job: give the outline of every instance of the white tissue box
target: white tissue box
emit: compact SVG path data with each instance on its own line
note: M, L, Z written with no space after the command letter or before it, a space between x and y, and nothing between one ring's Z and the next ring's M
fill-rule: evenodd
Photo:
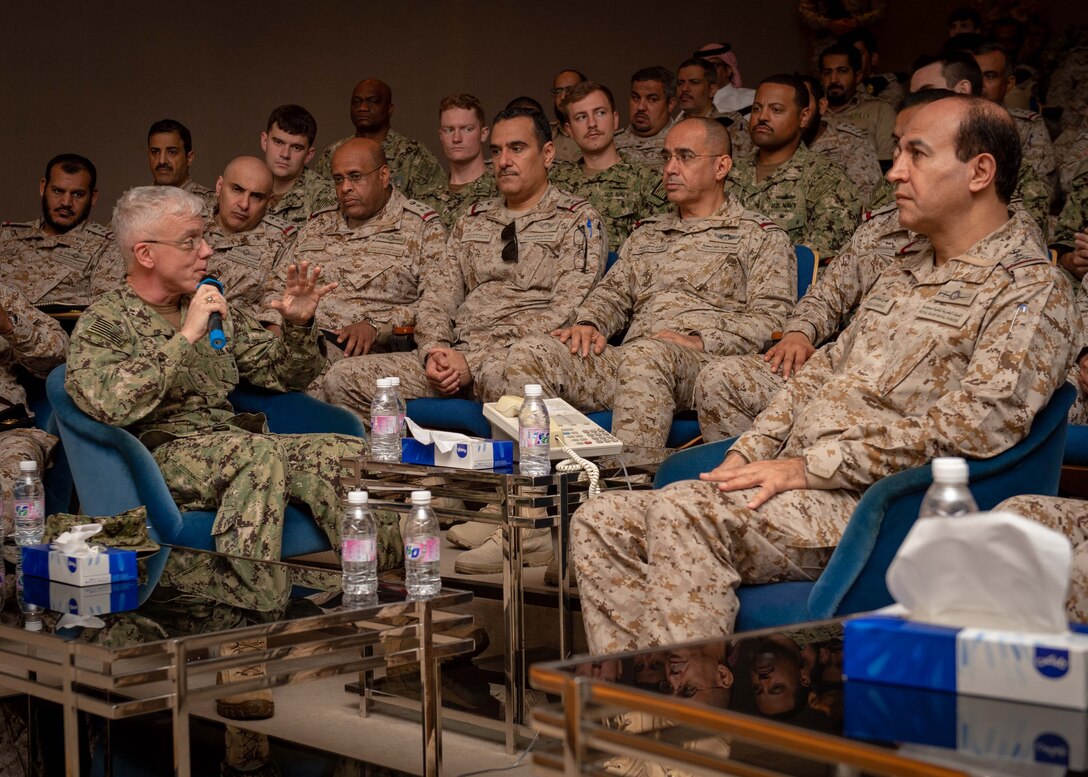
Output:
M1088 629L1077 625L1073 632L1061 634L1037 634L986 629L960 629L905 620L896 616L870 615L846 620L844 650L844 673L850 680L896 685L1083 710L1088 708Z
M41 606L57 612L83 616L95 616L135 609L138 605L138 587L135 580L91 586L74 586L37 577L24 575L24 597L29 603Z
M406 437L402 439L402 463L408 463L478 470L493 470L501 472L511 472L513 465L513 443L509 441L474 439L456 443L451 450L445 452L438 450L434 443L424 444L414 439Z
M78 586L86 586L137 579L137 560L135 551L104 547L95 557L82 557L70 556L60 551L51 550L48 544L21 547L23 574Z

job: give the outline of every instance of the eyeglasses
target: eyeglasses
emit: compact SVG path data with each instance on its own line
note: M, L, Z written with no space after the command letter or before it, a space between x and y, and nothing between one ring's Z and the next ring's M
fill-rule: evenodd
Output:
M198 249L204 240L203 236L196 236L178 240L165 240L147 239L136 242L171 245L187 251L194 251Z
M346 176L336 175L331 176L335 187L339 188L343 183L346 178L352 185L356 185L363 181L365 178L381 169L384 164L364 173L355 172L347 174Z
M551 95L556 96L564 94L568 91L574 87L570 86L566 86L564 87L554 87L550 89Z
M660 152L659 157L663 166L669 164L674 158L680 165L687 165L698 158L717 157L724 156L724 154L697 154L689 150L684 149L674 152L664 149Z
M515 222L512 221L502 229L500 236L504 243L501 254L502 261L507 262L517 262L519 258L519 251L516 233Z

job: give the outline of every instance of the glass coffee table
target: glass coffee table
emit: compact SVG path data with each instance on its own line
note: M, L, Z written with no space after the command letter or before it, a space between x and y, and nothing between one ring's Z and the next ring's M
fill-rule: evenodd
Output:
M745 775L969 775L993 774L1044 775L1083 774L1088 767L1088 716L1087 712L852 681L842 676L842 621L829 621L625 654L533 665L530 674L533 687L559 697L560 701L534 710L533 722L549 740L533 754L537 774L658 774L723 773Z
M17 601L4 602L5 618L0 627L0 687L61 705L67 773L80 774L80 711L112 721L164 711L171 715L175 774L188 775L191 769L189 718L193 704L210 699L350 673L358 673L362 690L359 714L365 716L372 702L369 675L375 670L419 665L422 729L422 773L437 776L441 763L439 660L471 652L474 641L446 633L471 624L471 616L444 610L471 602L471 593L445 589L423 600L410 597L401 584L381 582L374 598L347 607L334 601L320 605L303 597L316 591L299 587L317 580L336 580L325 570L280 562L297 585L285 610L267 615L230 607L160 585L158 575L173 549L167 547L141 560L145 574L135 609L101 616L101 628L61 628L60 613L47 613L41 633L24 630ZM265 674L216 685L216 673L224 669L262 663ZM238 641L256 642L265 649L232 655L222 647ZM219 554L185 549L185 553L212 558Z
M409 491L425 487L436 497L463 501L476 509L435 509L441 518L489 522L502 527L502 595L504 632L504 719L498 728L504 735L507 752L515 752L518 736L532 736L526 712L528 656L525 622L526 601L522 557L521 529L549 529L559 562L559 585L552 600L556 608L555 633L561 657L570 655L573 626L567 531L571 515L587 497L588 483L580 471L532 477L520 475L515 471L501 472L345 459L343 485L368 489L372 506L405 512ZM620 454L592 459L600 470L600 489L650 489L655 468L674 450L628 446ZM473 716L472 723L494 729L490 721ZM445 582L462 586L462 581L446 578ZM491 506L491 512L479 512L483 505ZM476 588L478 597L487 592Z

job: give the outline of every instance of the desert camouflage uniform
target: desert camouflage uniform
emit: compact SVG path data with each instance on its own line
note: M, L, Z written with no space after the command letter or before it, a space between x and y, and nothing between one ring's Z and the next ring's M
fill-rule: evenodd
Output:
M519 339L570 325L575 308L580 305L605 268L608 245L606 235L598 228L587 238L585 222L601 223L599 214L586 202L549 186L539 203L527 213L511 214L500 197L474 206L456 224L450 236L442 274L423 285L415 332L417 352L384 354L353 360L359 364L349 374L341 362L333 365L325 377L325 389L328 400L368 416L376 378L393 375L401 378L401 392L405 399L438 396L426 378L424 368L429 349L437 347L454 348L465 356L474 382L462 394L491 402L506 392L505 364L510 346ZM518 261L502 261L502 230L513 221L516 225Z
M1063 106L1061 121L1062 129L1068 129L1088 118L1088 46L1077 45L1068 49L1064 49L1064 60L1054 70L1049 79L1046 98L1046 103L1050 105Z
M205 224L204 239L215 252L208 259L208 273L217 275L224 287L224 294L228 302L244 309L254 317L262 311L262 303L268 292L267 287L277 260L298 230L294 225L273 216L267 216L252 229L244 232L227 233L212 219Z
M892 108L897 110L907 92L895 73L890 73L877 74L864 79L858 90L863 90L865 95L871 98L881 100L889 104Z
M9 337L0 336L0 412L21 408L28 413L25 390L18 381L14 368L17 364L38 378L45 378L51 369L63 362L69 339L58 323L32 306L25 296L8 285L0 283L0 305L7 313L13 324L13 330ZM36 460L41 470L57 440L52 436L36 428L8 428L0 421L0 491L3 499L2 526L5 536L10 536L12 530L13 510L11 488L19 472L19 462L23 460Z
M858 91L844 107L837 111L827 111L821 117L830 124L848 123L862 130L875 150L878 160L891 160L894 149L893 136L896 112L887 102L869 96Z
M871 203L877 190L884 179L875 152L863 131L846 122L831 124L823 123L821 134L811 143L810 150L824 156L844 169L848 177L858 187L863 205Z
M621 154L621 161L605 170L591 171L585 168L581 159L577 162L554 164L549 171L549 178L557 188L588 200L604 219L609 243L616 250L626 240L639 221L666 211L671 207L666 197L661 173L654 168L627 159Z
M1080 338L1074 345L1079 347L1078 358L1071 369L1069 374L1068 381L1077 388L1077 397L1069 413L1068 419L1070 424L1088 425L1088 395L1081 388L1079 379L1080 367L1080 361L1088 357L1088 290L1083 283L1078 283L1076 290L1076 303L1081 317L1082 327Z
M630 127L624 128L615 134L614 141L617 150L627 158L631 160L640 162L656 170L660 170L662 166L660 154L664 146L665 139L668 133L676 123L676 119L672 119L657 134L647 137L641 137L632 132Z
M783 333L796 332L804 334L817 347L833 336L847 323L849 316L889 263L898 257L911 254L915 235L899 225L897 206L893 204L866 216L866 221L856 231L849 248L818 273L816 280L794 308L782 329ZM771 371L762 354L749 354L715 360L704 368L697 379L694 399L704 440L713 441L738 435L747 430L785 384L780 374Z
M1054 142L1054 152L1059 165L1059 181L1062 193L1067 196L1072 190L1072 182L1081 163L1088 158L1088 123L1082 123L1078 127L1065 130Z
M559 162L574 162L581 158L582 152L576 141L569 135L564 133L558 121L551 121L551 128L552 139L555 149L555 160Z
M92 300L92 278L102 256L112 243L112 233L107 227L87 221L61 235L47 235L43 230L43 220L38 220L20 223L6 222L0 227L0 282L19 290L36 306L49 304L83 306L89 305Z
M286 193L271 204L267 212L268 216L277 217L282 220L299 227L305 224L313 214L337 205L337 198L330 178L323 177L313 170L304 167L300 176Z
M182 184L178 188L200 198L204 204L202 216L206 219L213 213L218 203L218 199L214 188L210 188L197 183L190 177Z
M450 187L448 180L444 186L429 191L416 198L438 212L443 224L447 231L451 230L458 219L474 205L499 195L492 166L488 161L485 173L472 182L454 191Z
M847 244L860 219L862 209L858 191L842 169L806 148L802 143L789 161L780 166L761 182L756 182L756 154L737 159L726 181L726 191L739 199L745 208L768 216L787 231L793 243L806 245L818 251L822 257L830 258Z
M387 347L393 327L414 325L422 276L437 269L445 250L446 233L436 212L425 205L407 198L395 188L384 208L362 226L350 228L338 208L317 213L298 233L295 240L282 255L275 268L277 280L270 282L269 289L283 289L288 265L306 260L323 266L323 282L339 281L339 286L321 299L315 316L319 330L331 331L369 319L378 331L376 345ZM261 320L277 320L267 303L279 295L269 292ZM332 347L329 358L337 359L343 353Z
M737 610L737 584L814 579L825 566L863 490L884 476L948 455L987 459L1007 449L1026 436L1035 415L1065 378L1071 360L1077 317L1069 284L1045 259L1045 250L1017 220L1011 220L963 253L936 268L932 249L922 250L890 265L863 300L855 318L838 340L817 352L731 449L746 460L801 459L809 488L781 492L757 511L746 508L757 488L721 493L714 484L690 480L653 492L606 492L577 510L571 528L571 544L589 645L595 654L712 637L732 630Z
M446 180L446 174L430 151L420 141L403 136L391 127L381 145L387 161L393 184L404 196L410 199L419 197L434 189L444 187ZM320 177L331 181L331 161L333 153L345 142L356 136L349 136L329 145L322 154L314 170Z
M127 286L103 296L81 316L71 340L66 387L76 404L98 421L126 428L149 448L181 510L218 510L213 531L218 552L273 561L280 558L284 511L288 498L308 505L317 523L338 549L340 498L336 487L341 458L367 455L366 440L345 435L269 435L263 414L235 414L226 396L241 380L276 391L304 389L323 367L316 327L284 326L282 336L276 336L239 308L233 307L223 323L229 344L221 351L214 351L203 337L192 345ZM196 592L220 602L252 610L268 611L283 605L290 590L284 569L235 559L219 559L184 571ZM187 310L187 298L182 299L182 316Z
M627 444L651 447L664 447L675 411L690 409L696 376L714 356L758 351L774 329L780 326L796 297L796 261L786 233L762 216L746 211L736 200L730 198L709 218L681 220L676 214L649 219L622 245L619 260L573 315L576 322L592 323L606 338L626 328L623 344L583 359L555 337L543 333L514 344L506 365L511 394L527 383L541 383L546 396L561 396L583 411L613 408L612 432ZM700 335L704 350L698 350L652 338L654 332L665 331Z
M1057 166L1054 149L1044 121L1039 114L1026 110L1013 108L1007 110L1014 119L1021 142L1024 161L1030 164L1042 181L1046 182L1049 188L1053 187L1054 176Z
M1066 601L1066 609L1069 621L1073 623L1088 623L1088 501L1076 499L1037 495L1025 495L1008 498L993 509L1009 511L1039 523L1066 536L1073 546L1073 563L1069 589Z

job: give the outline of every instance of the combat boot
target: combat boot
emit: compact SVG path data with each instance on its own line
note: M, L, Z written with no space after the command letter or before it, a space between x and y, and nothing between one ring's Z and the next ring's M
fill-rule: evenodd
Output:
M258 720L270 718L274 715L274 703L271 689L262 689L220 698L216 700L217 713L223 717L235 720ZM265 665L260 663L230 668L217 673L217 683L223 684L265 676ZM267 640L261 636L253 639L225 643L220 649L220 657L267 650Z

